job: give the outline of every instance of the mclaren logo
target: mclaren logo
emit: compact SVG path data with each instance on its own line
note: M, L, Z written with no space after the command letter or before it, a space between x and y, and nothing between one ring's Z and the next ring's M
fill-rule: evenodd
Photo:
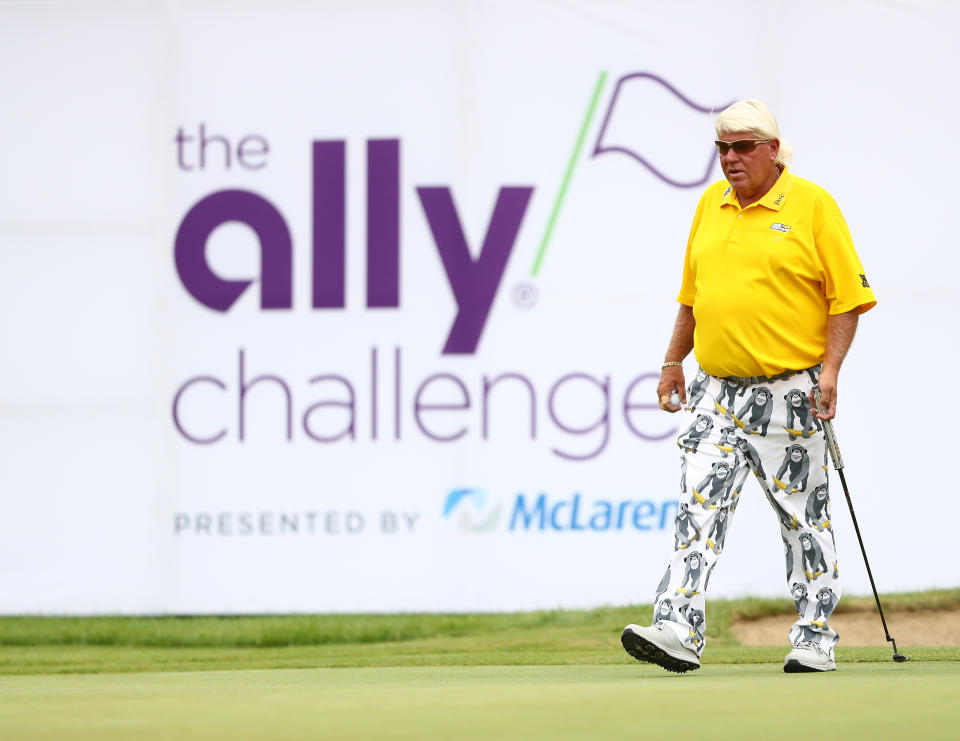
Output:
M791 226L783 224L778 222L771 225L769 229L774 230L781 232L790 232Z

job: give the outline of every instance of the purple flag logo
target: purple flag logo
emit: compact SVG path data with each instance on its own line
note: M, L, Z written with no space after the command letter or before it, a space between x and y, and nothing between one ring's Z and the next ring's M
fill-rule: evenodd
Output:
M693 101L665 80L651 73L637 72L620 77L613 92L594 147L593 156L615 152L629 156L644 166L655 176L669 185L680 188L689 188L704 185L709 181L716 159L713 147L690 147L689 142L703 140L711 134L708 116L729 106L732 101L718 106L703 106Z

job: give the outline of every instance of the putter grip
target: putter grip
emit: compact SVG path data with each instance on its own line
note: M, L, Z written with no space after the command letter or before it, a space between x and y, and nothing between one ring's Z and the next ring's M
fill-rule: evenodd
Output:
M834 467L838 471L843 469L844 465L837 442L833 426L831 420L821 420L828 450L833 461ZM814 386L813 391L815 403L818 410L820 409L820 404L821 398L820 391L818 386Z

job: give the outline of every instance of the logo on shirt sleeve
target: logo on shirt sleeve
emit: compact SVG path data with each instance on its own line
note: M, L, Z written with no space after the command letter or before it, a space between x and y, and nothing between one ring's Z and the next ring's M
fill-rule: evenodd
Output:
M773 223L770 227L770 229L782 232L786 232L790 231L791 227L790 225L786 225L782 223L776 222L778 223Z
M869 283L865 274L859 274L859 277L861 281L863 287L867 288L871 288L870 287Z

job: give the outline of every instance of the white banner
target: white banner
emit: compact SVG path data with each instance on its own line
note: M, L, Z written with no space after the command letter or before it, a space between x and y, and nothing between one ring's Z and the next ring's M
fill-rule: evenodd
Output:
M655 409L656 377L673 321L684 246L697 198L719 174L708 112L747 96L767 101L796 151L794 171L828 189L843 209L880 304L864 317L840 380L837 428L866 545L881 591L957 586L956 557L928 523L939 485L932 462L952 449L924 444L917 431L949 427L937 419L941 373L958 364L958 351L941 326L958 308L951 230L955 149L945 137L960 113L954 90L956 8L950 3L817 2L761 10L750 4L579 2L266 3L21 3L0 5L0 95L5 177L0 182L0 287L4 357L0 404L0 613L211 613L510 610L650 601L669 556L678 491L677 419ZM711 595L786 594L777 520L754 484L747 484ZM846 592L869 589L837 480L832 504Z

